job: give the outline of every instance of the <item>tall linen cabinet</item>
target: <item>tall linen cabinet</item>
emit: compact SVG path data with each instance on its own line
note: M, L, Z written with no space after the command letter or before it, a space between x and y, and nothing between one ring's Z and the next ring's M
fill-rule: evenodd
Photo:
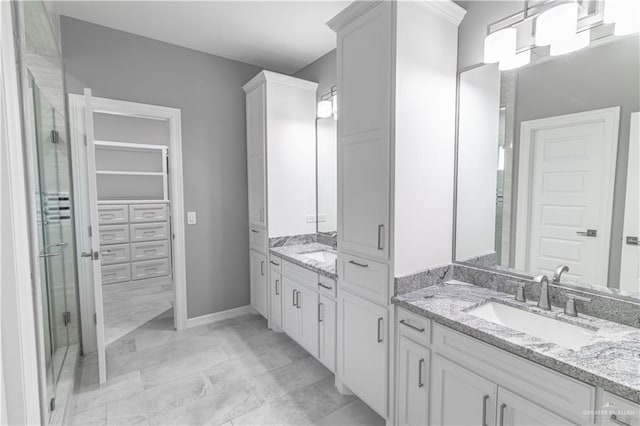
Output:
M271 287L269 253L269 238L315 232L315 224L306 222L306 214L315 213L315 143L316 83L268 71L262 71L242 87L246 93L247 155L250 259L250 291L252 308L269 320L269 327L280 329L279 311L271 313L272 297L275 293Z
M394 423L395 365L392 298L394 291L394 277L407 275L451 261L457 58L457 29L465 10L451 2L403 1L377 2L355 2L327 24L337 33L338 141L338 327L336 384L343 391L352 391L390 423Z

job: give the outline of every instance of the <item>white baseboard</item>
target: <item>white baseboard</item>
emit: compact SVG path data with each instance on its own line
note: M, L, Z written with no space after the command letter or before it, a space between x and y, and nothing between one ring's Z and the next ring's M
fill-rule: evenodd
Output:
M211 323L236 317L252 313L251 305L247 305L223 311L187 319L187 328L190 328L208 324Z

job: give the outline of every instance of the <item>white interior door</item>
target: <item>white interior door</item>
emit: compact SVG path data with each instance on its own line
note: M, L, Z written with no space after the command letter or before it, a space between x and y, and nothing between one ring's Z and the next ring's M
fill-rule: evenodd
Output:
M88 179L88 196L90 225L92 230L91 241L91 256L93 268L93 285L95 305L96 338L99 369L99 379L100 383L106 382L106 361L105 338L101 271L101 261L99 257L100 247L98 225L97 179ZM92 97L90 89L84 89L85 103L85 121L87 152L87 170L88 176L95 176L96 167L95 164L95 153Z
M611 221L613 202L613 190L618 133L619 108L612 108L530 121L522 123L517 211L516 268L535 273L552 274L558 265L568 265L571 271L566 275L569 279L602 284L607 282Z
M640 247L637 242L640 237L640 173L638 169L640 165L640 112L631 114L631 122L629 147L627 181L622 248L621 270L620 277L620 289L631 292L640 292Z

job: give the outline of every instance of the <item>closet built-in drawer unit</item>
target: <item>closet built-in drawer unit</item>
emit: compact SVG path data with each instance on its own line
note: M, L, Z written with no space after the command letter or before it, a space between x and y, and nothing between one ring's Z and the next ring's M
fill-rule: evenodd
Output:
M267 230L251 226L250 229L250 248L257 251L262 253L266 253L267 249L267 238L266 231Z
M140 242L147 241L164 240L168 239L168 225L165 221L161 223L133 223L129 225L130 229L131 242Z
M171 272L169 229L169 206L165 204L150 204L99 205L98 212L99 222L100 252L102 263L102 278L103 284L112 284L170 276Z
M130 281L131 279L131 267L130 263L121 263L123 264L105 265L102 266L101 271L102 281L103 285L108 284L112 284Z

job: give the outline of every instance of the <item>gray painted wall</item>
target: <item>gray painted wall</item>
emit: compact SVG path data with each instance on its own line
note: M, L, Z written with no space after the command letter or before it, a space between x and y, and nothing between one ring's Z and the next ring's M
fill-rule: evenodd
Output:
M187 293L188 317L192 318L249 304L249 280L246 153L245 100L242 86L261 70L257 67L65 17L61 18L63 59L65 64L67 90L71 93L82 93L83 88L90 87L96 96L180 108L182 112L182 130L184 167L185 211L197 211L198 225L186 225Z
M336 49L333 49L315 61L295 73L293 76L318 83L317 95L317 99L320 100L321 96L329 92L332 86L336 84L337 76Z

